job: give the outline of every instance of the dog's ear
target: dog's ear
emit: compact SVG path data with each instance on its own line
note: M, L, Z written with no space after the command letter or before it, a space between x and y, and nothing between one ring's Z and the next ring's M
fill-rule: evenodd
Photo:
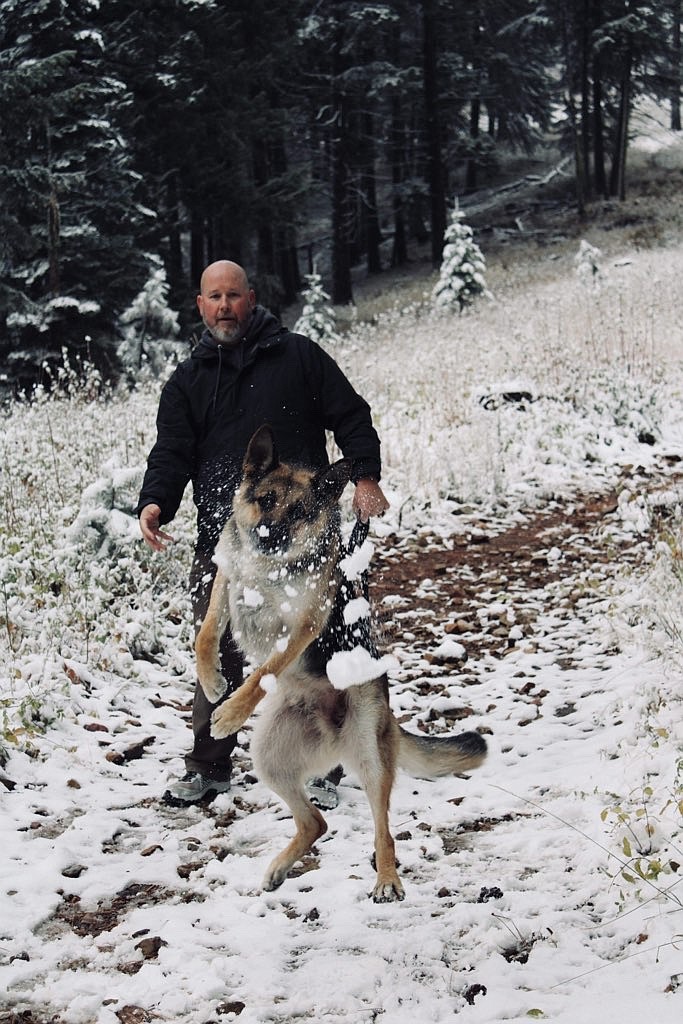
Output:
M260 478L277 468L279 464L279 457L272 429L268 424L264 424L255 432L250 440L244 460L243 467L245 475Z
M313 488L319 500L326 505L338 501L345 487L350 479L352 464L350 459L346 458L338 461L325 469L319 471L313 479Z

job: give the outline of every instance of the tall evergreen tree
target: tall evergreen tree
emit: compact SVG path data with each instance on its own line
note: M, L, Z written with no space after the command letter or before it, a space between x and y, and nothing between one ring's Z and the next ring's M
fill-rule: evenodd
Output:
M640 95L657 92L658 69L665 63L669 68L671 8L669 4L655 4L645 0L584 0L574 5L567 5L560 0L540 0L531 20L545 19L560 41L559 51L568 121L567 143L575 153L578 207L581 212L587 200L597 193L624 198L626 188L626 168L631 110Z
M291 166L288 148L297 109L296 27L301 0L235 0L227 5L218 0L112 0L102 10L111 40L108 57L129 86L133 97L131 116L136 165L144 176L150 204L159 214L160 240L175 301L192 315L199 276L207 262L226 256L242 261L256 271L261 299L273 305L292 300L300 284L295 254L295 230L304 183L300 168Z
M0 361L13 380L29 384L45 365L60 360L62 348L90 358L107 373L116 372L116 318L143 284L147 274L147 261L138 246L148 215L137 202L138 179L131 169L129 151L119 125L128 97L121 81L102 72L103 39L95 27L96 0L26 0L20 4L7 0L0 3Z

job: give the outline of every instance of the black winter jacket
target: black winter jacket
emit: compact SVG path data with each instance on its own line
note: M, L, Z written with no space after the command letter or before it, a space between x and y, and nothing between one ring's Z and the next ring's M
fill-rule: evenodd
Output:
M257 305L242 343L233 349L218 346L207 330L188 359L180 363L162 390L157 419L157 440L149 456L137 509L138 514L147 504L156 503L161 509L160 523L167 523L175 516L187 483L192 480L194 501L198 510L198 544L214 546L231 508L233 495L241 477L243 457L253 432L264 423L272 425L281 459L316 469L328 464L325 431L330 430L343 454L353 460L352 480L368 477L380 478L380 448L368 405L356 392L332 358L308 338L288 331L264 308Z

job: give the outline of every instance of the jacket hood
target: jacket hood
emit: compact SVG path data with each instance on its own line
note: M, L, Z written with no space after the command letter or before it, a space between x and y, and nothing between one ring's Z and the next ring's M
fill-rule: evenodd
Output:
M244 351L252 350L258 347L265 348L277 343L286 330L275 316L263 306L256 305L240 343ZM192 352L192 358L205 359L218 358L220 346L213 337L209 329L205 328L202 333L198 343ZM223 354L230 352L230 347L222 350Z

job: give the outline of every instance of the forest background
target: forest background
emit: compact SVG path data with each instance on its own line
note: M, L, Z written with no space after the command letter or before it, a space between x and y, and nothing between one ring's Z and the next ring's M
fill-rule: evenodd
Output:
M230 256L249 268L261 302L278 312L298 301L305 274L318 270L337 307L353 303L355 282L420 257L439 267L451 203L501 182L513 158L522 161L539 152L557 159L563 199L586 221L596 200L625 198L630 117L644 96L665 104L674 131L680 129L681 55L681 0L418 0L367 3L354 0L117 0L0 0L0 372L5 396L56 376L64 354L93 361L107 379L120 375L122 343L133 336L142 362L146 344L189 333L196 319L194 300L201 268L215 258Z

